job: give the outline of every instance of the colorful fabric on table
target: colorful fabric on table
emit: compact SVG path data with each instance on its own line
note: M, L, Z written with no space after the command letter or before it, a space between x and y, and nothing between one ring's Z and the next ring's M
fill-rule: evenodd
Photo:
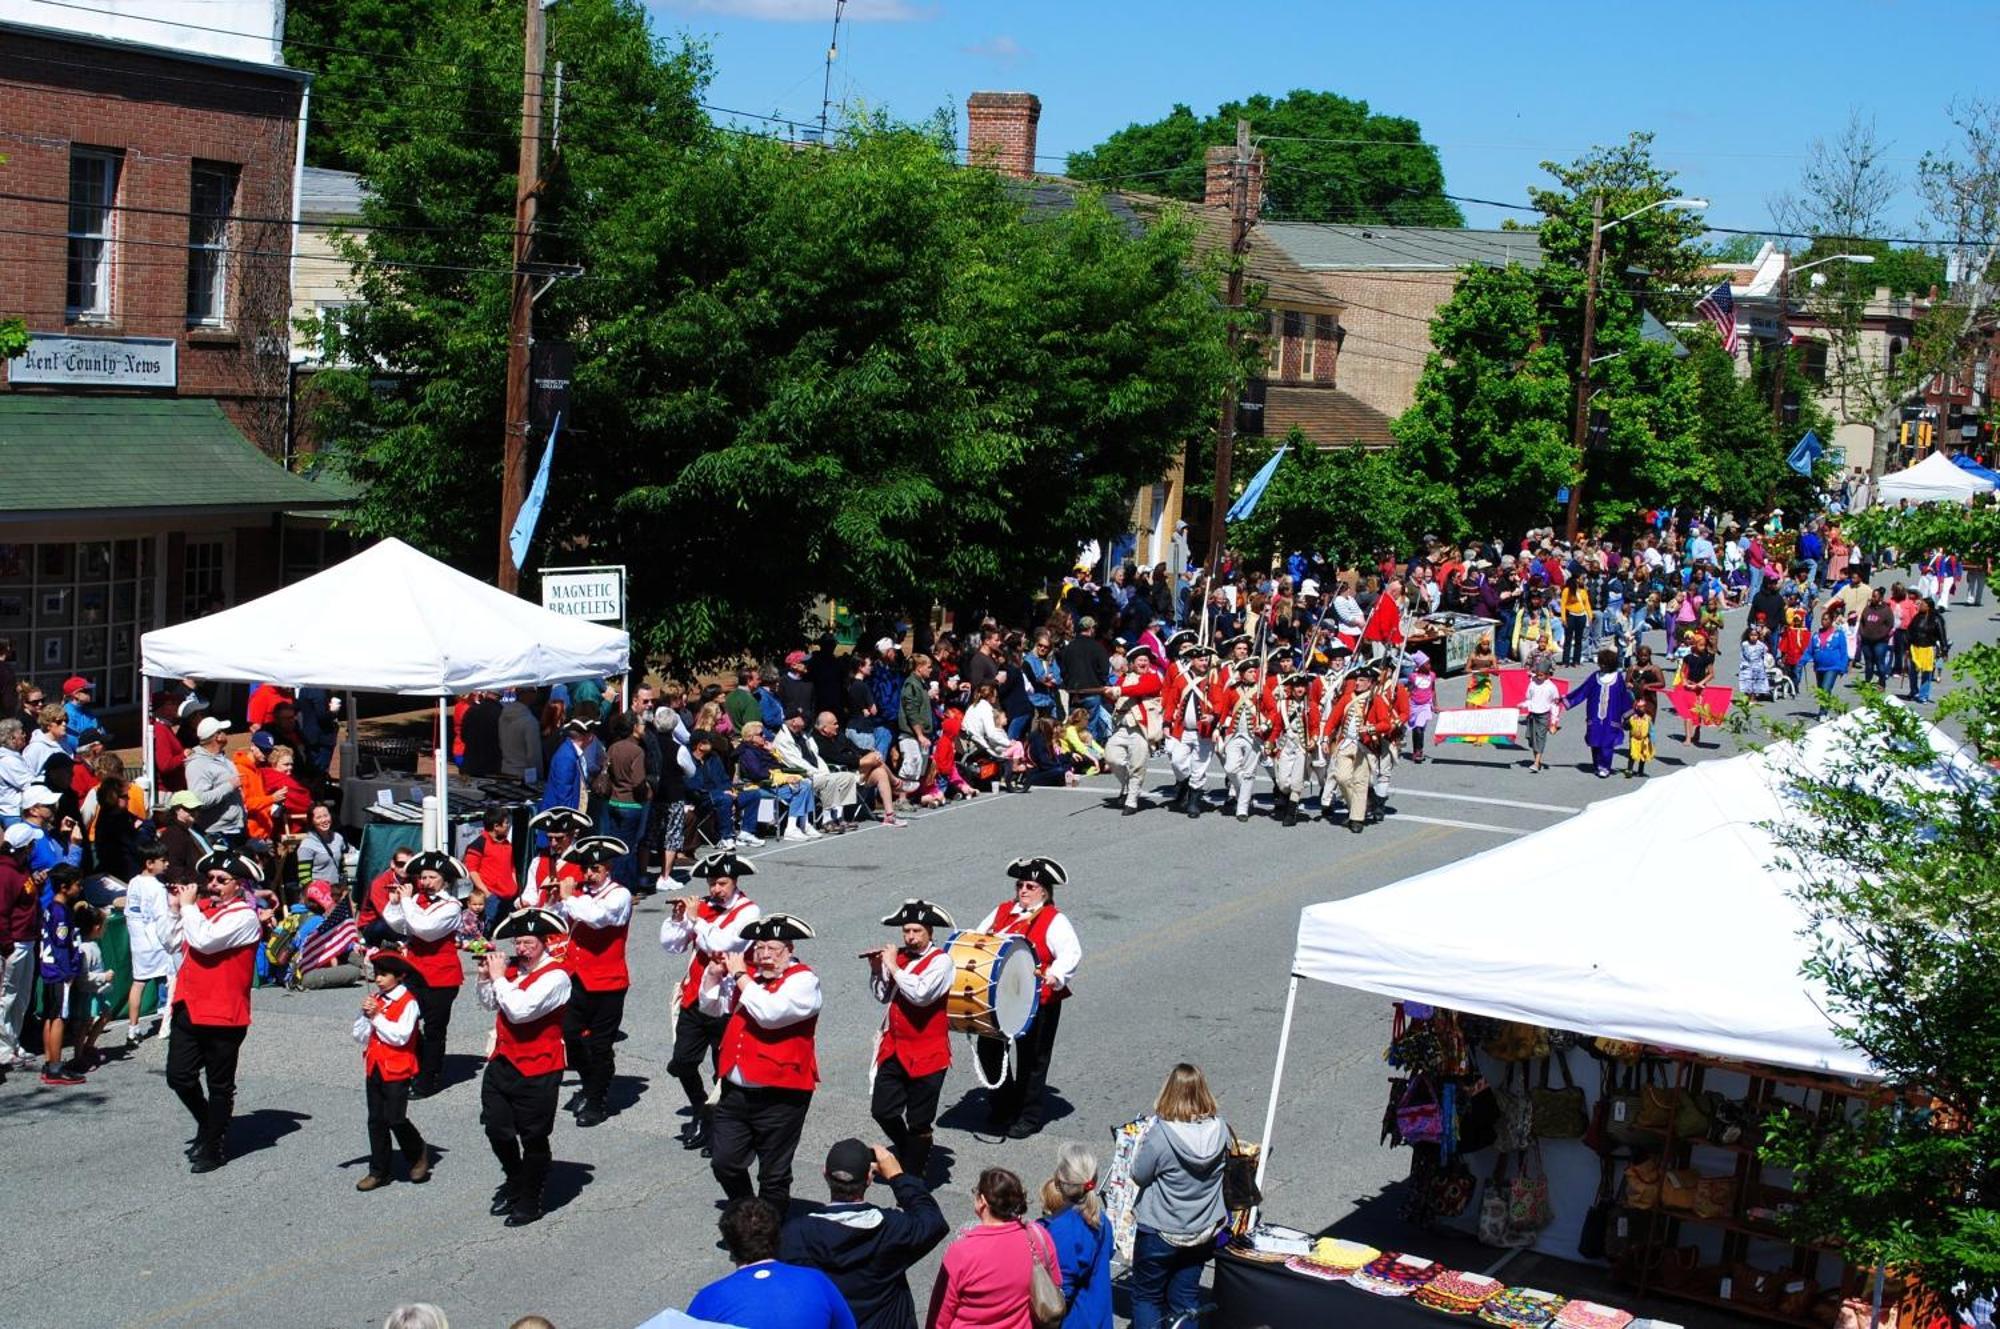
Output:
M1423 1257L1387 1251L1349 1277L1350 1284L1374 1295L1389 1297L1408 1297L1443 1272L1443 1266Z
M1332 1271L1339 1277L1344 1278L1360 1270L1381 1256L1382 1252L1378 1248L1362 1243L1336 1238L1321 1238L1316 1240L1309 1255L1293 1258L1314 1265L1316 1272Z
M1504 1329L1545 1329L1566 1303L1566 1299L1555 1294L1528 1288L1509 1288L1485 1302L1477 1312L1477 1319Z
M1583 1300L1572 1300L1563 1305L1551 1322L1551 1329L1627 1329L1635 1317L1631 1312Z
M1413 1299L1417 1304L1449 1314L1473 1315L1484 1305L1505 1291L1505 1285L1488 1276L1458 1270L1446 1270L1414 1293Z

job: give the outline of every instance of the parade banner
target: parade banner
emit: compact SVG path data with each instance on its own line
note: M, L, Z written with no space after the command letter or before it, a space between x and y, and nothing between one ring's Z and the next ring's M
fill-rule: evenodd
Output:
M1495 672L1499 681L1499 701L1502 706L1517 707L1526 699L1527 689L1532 676L1526 667L1504 667ZM1559 696L1566 696L1570 686L1569 680L1551 674Z
M1697 690L1686 687L1676 687L1667 693L1671 707L1677 715L1698 725L1716 725L1728 715L1735 689L1728 687L1707 687Z
M1432 733L1438 742L1475 739L1512 739L1519 725L1519 711L1514 706L1493 707L1436 711Z

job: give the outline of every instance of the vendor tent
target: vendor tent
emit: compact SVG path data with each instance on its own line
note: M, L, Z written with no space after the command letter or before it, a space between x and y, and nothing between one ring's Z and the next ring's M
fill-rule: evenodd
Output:
M1877 504L1892 506L1904 498L1916 503L1935 501L1963 502L1972 496L1996 488L1992 482L1977 477L1961 469L1942 453L1933 451L1912 467L1883 477L1877 488Z
M1980 464L1972 458L1962 453L1953 455L1951 461L1961 470L1993 487L2000 487L2000 473Z
M449 698L462 693L625 674L629 664L629 637L625 631L549 611L436 561L399 540L388 539L321 573L252 601L212 615L144 634L140 642L143 677L265 682L439 698L440 742ZM446 768L441 748L437 755L438 801L442 817ZM148 790L151 786L151 725L144 723Z

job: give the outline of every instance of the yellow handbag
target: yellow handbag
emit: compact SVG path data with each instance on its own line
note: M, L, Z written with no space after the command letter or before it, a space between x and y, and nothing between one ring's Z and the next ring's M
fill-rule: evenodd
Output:
M1691 1212L1694 1208L1700 1175L1692 1170L1671 1169L1664 1172L1661 1177L1660 1204L1664 1209Z
M1696 1183L1692 1207L1695 1215L1706 1218L1721 1218L1730 1216L1733 1211L1737 1179L1732 1175L1701 1177Z
M1649 1158L1630 1164L1626 1170L1624 1181L1627 1205L1636 1209L1649 1210L1659 1206L1662 1186L1662 1166L1658 1159Z

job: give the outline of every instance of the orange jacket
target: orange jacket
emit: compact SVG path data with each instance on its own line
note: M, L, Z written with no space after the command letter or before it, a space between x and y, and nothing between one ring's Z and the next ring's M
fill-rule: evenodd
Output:
M249 838L271 840L274 832L272 805L273 801L265 786L261 767L251 749L243 748L234 752L232 759L239 773L246 820L245 833Z

